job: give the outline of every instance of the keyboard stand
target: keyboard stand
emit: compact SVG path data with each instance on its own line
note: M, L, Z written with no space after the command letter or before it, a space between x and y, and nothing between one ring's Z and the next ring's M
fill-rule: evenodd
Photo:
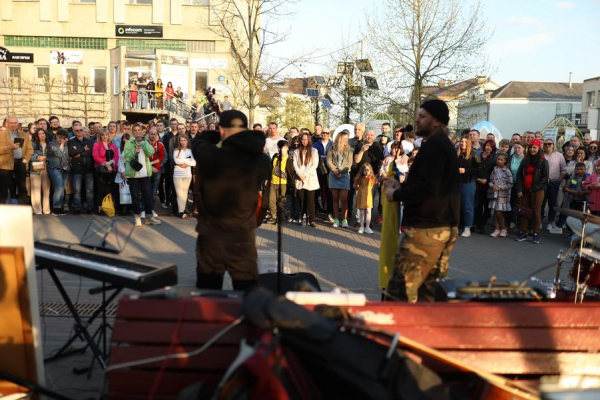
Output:
M43 360L48 362L63 358L78 353L83 353L89 347L92 351L94 358L103 370L107 368L106 359L106 343L105 332L100 335L104 337L104 353L100 350L98 345L90 334L87 328L102 312L103 316L103 323L100 328L106 323L105 314L106 306L111 303L122 290L122 287L110 287L103 291L104 295L102 304L85 323L84 323L56 274L53 268L48 267L38 268L41 269L47 269L54 283L57 288L75 321L75 332L68 340L62 348L54 355ZM86 346L82 348L68 350L72 343L78 338L86 342ZM105 296L106 291L114 288L114 292L107 298ZM100 330L93 335L96 336ZM78 369L73 372L78 372Z

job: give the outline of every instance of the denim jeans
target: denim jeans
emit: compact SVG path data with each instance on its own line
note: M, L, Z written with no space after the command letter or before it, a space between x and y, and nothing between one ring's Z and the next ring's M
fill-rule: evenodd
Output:
M48 173L50 177L52 184L53 189L52 196L52 208L59 208L63 207L65 189L67 182L68 176L68 172L62 169L48 168Z
M556 212L555 208L557 205L557 201L558 193L560 185L560 180L549 180L548 185L546 191L546 198L549 209L548 212L548 223L554 223L556 218ZM542 209L542 211L545 207L545 200Z
M151 177L149 178L150 180L151 193L152 201L152 209L154 208L154 204L157 192L159 188L159 185L161 181L161 177L162 173L160 171L156 173L153 173ZM142 203L141 208L146 208L145 202L146 201L142 199Z
M463 183L461 186L461 204L464 224L465 228L469 228L473 226L474 214L474 200L476 187L476 183L474 181L469 183Z
M154 204L154 197L151 193L151 177L146 177L144 178L128 178L128 182L132 199L132 205L134 214L139 216L143 204L145 212L148 218L152 215Z
M82 201L81 196L82 184L85 184L85 193L86 197L87 207L90 210L94 208L94 175L95 174L92 172L81 174L73 174L74 198L73 196L74 204L76 209L82 211Z

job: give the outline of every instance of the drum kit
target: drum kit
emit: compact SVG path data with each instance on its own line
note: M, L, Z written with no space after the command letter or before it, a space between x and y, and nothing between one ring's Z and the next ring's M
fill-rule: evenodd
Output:
M600 217L591 214L591 213L557 207L556 211L567 216L566 223L577 236L571 242L571 247L565 254L561 251L557 257L556 275L551 287L552 297L559 299L565 299L573 297L575 303L582 303L584 299L594 301L600 300ZM573 264L569 271L570 284L561 279L562 264L569 258Z

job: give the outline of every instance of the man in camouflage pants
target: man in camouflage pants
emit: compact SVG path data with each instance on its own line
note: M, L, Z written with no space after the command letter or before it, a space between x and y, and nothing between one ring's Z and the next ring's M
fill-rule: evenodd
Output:
M448 271L450 254L457 238L460 207L460 174L465 172L460 170L456 151L448 135L449 112L446 103L440 100L429 100L422 104L416 120L417 134L423 137L423 142L405 181L401 186L397 181L390 179L384 180L385 194L389 201L402 201L404 205L404 229L391 278L387 290L391 298L414 303L420 300L433 301L438 278L444 278Z

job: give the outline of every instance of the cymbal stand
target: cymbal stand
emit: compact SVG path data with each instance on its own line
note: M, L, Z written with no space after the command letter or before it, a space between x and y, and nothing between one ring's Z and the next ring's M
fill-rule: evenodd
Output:
M588 286L585 283L581 284L580 281L580 277L581 273L582 265L581 261L583 252L583 248L585 240L585 230L587 222L587 217L584 217L582 221L582 229L580 242L579 247L579 256L577 268L577 275L575 285L575 290L574 303L583 302L583 297L585 296L585 292ZM584 203L584 213L586 209L586 205Z

